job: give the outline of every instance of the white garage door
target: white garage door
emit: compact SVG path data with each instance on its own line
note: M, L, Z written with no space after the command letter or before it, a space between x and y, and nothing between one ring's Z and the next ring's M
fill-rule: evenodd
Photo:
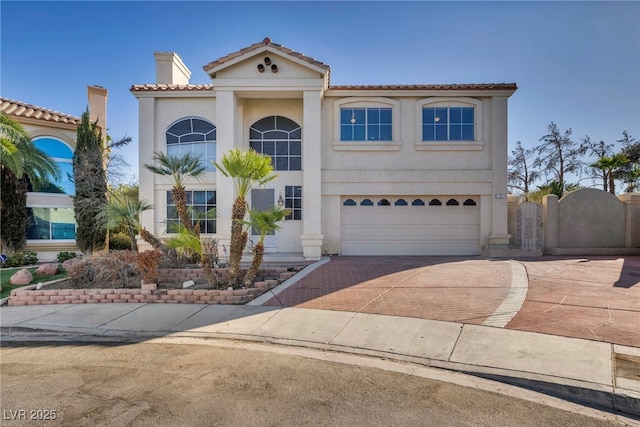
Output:
M479 214L478 197L443 196L407 197L386 196L368 197L343 197L342 202L341 224L342 255L479 255Z

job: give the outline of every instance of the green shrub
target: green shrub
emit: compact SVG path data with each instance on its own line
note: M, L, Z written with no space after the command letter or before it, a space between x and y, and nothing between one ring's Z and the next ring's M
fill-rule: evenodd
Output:
M34 265L38 263L38 258L36 253L32 251L16 251L8 257L4 264L5 267L18 267L28 265Z
M57 257L57 261L61 263L69 259L76 258L77 256L78 255L74 252L65 251L63 252L58 253Z
M121 232L119 233L110 234L109 239L109 246L110 250L131 250L131 238L126 234Z

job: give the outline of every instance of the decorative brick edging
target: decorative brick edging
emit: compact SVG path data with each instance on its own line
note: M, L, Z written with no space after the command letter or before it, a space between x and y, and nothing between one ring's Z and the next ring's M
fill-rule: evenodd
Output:
M38 290L33 286L12 290L7 305L13 306L59 304L98 303L184 303L207 304L223 304L234 305L245 304L293 276L296 272L287 272L285 268L283 272L279 272L279 278L255 282L252 288L229 290L170 289L145 290L134 288L104 289L70 289L48 290L43 288Z

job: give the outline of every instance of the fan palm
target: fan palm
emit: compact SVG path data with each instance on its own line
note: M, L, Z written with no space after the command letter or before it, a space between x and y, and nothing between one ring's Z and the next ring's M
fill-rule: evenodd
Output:
M205 253L201 240L194 232L179 224L178 233L167 241L167 247L175 250L182 256L197 255L203 268L205 274L211 285L217 285L217 279L213 271L212 258Z
M590 165L591 167L602 170L608 179L608 189L611 194L615 194L615 179L618 178L619 170L630 161L625 155L619 153L608 157L607 156L599 158L597 162Z
M277 223L281 221L289 214L289 210L276 206L272 206L269 210L263 211L256 211L249 209L250 221L243 221L244 224L255 229L259 234L259 240L256 244L253 250L254 257L251 265L244 277L244 283L245 287L250 287L258 272L264 258L264 241L266 236L281 228Z
M194 226L188 211L186 192L185 185L189 178L200 178L206 170L206 166L202 165L200 156L189 152L179 155L167 155L161 152L155 152L153 159L158 165L145 164L144 166L152 172L159 175L168 176L173 180L172 195L172 199L175 205L180 222L189 230L199 235L199 227Z
M236 197L232 210L231 239L229 259L229 283L232 287L239 283L239 266L243 250L247 241L247 233L243 229L243 222L247 209L246 197L253 186L257 185L261 186L275 179L279 176L273 173L273 168L270 157L258 153L254 150L245 151L235 148L224 155L220 163L213 162L214 166L226 177L232 180Z
M33 145L29 136L25 129L17 122L4 114L0 114L0 166L14 174L19 179L26 175L34 189L38 189L49 180L50 176L55 179L59 177L59 169L56 163L45 153Z
M131 248L134 253L138 250L135 237L136 231L141 233L142 238L154 247L154 248L165 252L162 247L162 243L154 236L149 240L148 232L142 235L143 228L140 219L140 214L145 211L151 209L152 205L140 200L135 200L120 194L112 193L111 199L100 214L98 219L104 221L108 228L118 227L120 226L125 228L131 239Z

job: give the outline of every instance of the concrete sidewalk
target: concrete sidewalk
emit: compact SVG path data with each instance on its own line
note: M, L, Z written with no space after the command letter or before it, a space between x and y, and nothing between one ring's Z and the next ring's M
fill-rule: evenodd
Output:
M479 325L365 313L308 309L253 306L138 304L105 304L49 305L0 308L2 343L27 341L98 342L138 342L160 337L169 338L183 337L240 340L288 345L385 358L462 372L521 386L577 402L612 411L618 411L640 418L640 383L635 362L640 356L640 349L615 344Z

